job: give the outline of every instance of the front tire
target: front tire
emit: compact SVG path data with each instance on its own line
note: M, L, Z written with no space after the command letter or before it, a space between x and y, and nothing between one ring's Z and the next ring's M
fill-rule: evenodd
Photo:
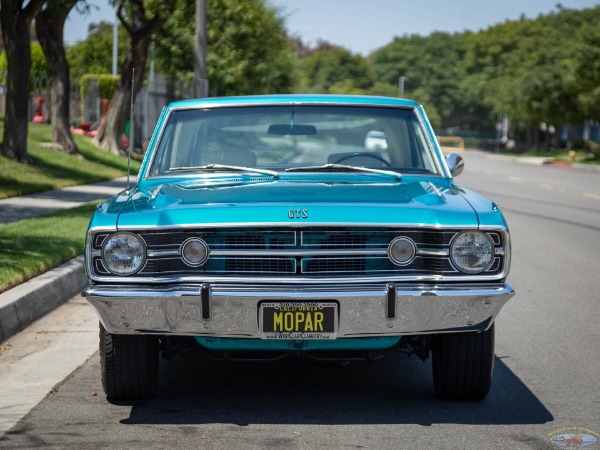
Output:
M154 395L158 386L158 340L156 336L138 335L118 335L109 333L100 323L100 353L102 385L109 400L132 400L149 398Z
M494 324L488 330L481 332L470 332L442 334L435 336L432 351L433 380L436 394L443 399L456 400L481 400L485 398L489 391L492 382L494 359Z

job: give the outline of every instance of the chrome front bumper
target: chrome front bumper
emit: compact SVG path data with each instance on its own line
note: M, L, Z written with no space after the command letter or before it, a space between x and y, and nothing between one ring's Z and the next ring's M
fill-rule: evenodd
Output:
M315 286L243 285L208 284L200 285L143 286L91 285L82 294L95 308L104 327L112 334L158 334L242 338L260 338L258 312L261 301L337 301L339 306L338 338L411 335L463 331L481 330L489 328L504 305L515 293L507 283L447 285L409 285L389 283L380 285L331 285Z

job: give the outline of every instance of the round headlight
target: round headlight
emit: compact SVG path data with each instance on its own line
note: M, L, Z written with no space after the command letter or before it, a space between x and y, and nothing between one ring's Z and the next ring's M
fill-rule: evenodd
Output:
M416 247L414 243L411 239L404 237L398 237L391 241L388 247L388 255L391 261L395 264L401 266L407 265L411 263L414 259L416 254Z
M489 269L493 262L494 258L494 245L492 240L487 234L477 231L468 231L457 234L453 239L450 248L450 255L452 262L457 269L468 274L474 274L483 272Z
M130 275L135 273L141 269L144 264L146 257L146 250L144 241L136 235L128 232L117 232L108 237L105 241L102 248L102 257L105 265L111 273L118 275Z
M199 266L205 263L208 258L209 253L209 249L207 243L203 240L199 238L190 238L183 242L181 249L181 254L182 258L187 265L192 266Z

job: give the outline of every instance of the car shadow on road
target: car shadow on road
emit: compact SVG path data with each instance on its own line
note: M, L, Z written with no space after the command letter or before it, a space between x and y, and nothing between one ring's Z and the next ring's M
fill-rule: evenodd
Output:
M488 396L483 402L454 402L437 399L433 394L430 360L423 363L416 357L407 358L404 354L394 354L370 364L353 363L345 367L316 365L300 361L282 361L270 364L252 363L222 363L195 354L177 357L169 363L163 362L160 368L161 381L159 394L155 399L134 403L129 417L120 422L124 424L206 424L223 423L244 426L252 424L418 424L426 426L441 423L472 424L542 424L553 420L553 416L527 387L498 357L495 361L494 383Z

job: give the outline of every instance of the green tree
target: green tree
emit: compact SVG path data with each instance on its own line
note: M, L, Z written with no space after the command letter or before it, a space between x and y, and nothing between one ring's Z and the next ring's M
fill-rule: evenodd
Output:
M573 55L576 62L570 68L573 73L577 74L579 85L577 96L580 110L585 119L589 119L600 120L600 29L596 23L586 23L579 27L577 33L577 44Z
M252 94L279 93L290 92L295 83L294 62L294 54L285 31L283 19L278 16L276 10L268 6L264 0L209 0L208 5L208 19L206 64L210 96L217 96ZM191 0L178 2L178 8L164 29L163 37L156 41L157 69L180 81L188 81L193 78L194 27L195 2Z
M111 100L108 111L95 139L97 143L108 151L117 154L121 153L121 140L130 112L130 105L143 85L149 48L153 35L160 32L168 19L176 9L176 1L130 0L126 2L118 2L117 15L121 23L128 33L131 39L120 73L120 81Z
M113 23L103 22L89 24L87 38L70 46L66 50L70 68L70 74L73 79L77 79L84 74L112 74ZM124 62L126 53L130 43L129 35L123 26L118 26L118 57L117 66L121 67Z
M300 92L313 93L365 93L374 83L373 73L365 58L344 48L321 41L308 57L301 59L302 80L300 87Z
M46 76L49 71L49 67L41 45L38 43L34 42L30 44L31 66L31 70L36 77L40 77L45 74ZM6 52L2 52L0 55L0 72L6 73L8 69L8 61Z
M594 116L598 97L594 90L600 84L598 57L600 53L598 49L599 40L597 24L600 20L600 7L579 11L560 8L557 12L534 19L522 19L518 21L509 21L466 36L467 47L464 62L465 74L462 85L466 99L479 99L492 117L506 115L517 129L525 131L529 145L535 145L538 138L539 123L544 122L559 125L580 123Z
M27 152L28 117L29 97L29 78L31 66L30 41L29 30L33 19L44 4L44 0L31 0L27 2L23 0L0 0L0 26L7 56L7 75L6 112L2 146L0 150L2 155L21 162L30 162Z
M399 77L405 77L405 85L404 96L415 99L427 105L432 117L437 116L445 126L455 126L470 120L468 114L471 110L464 98L460 85L463 72L462 67L462 61L465 51L464 36L460 34L453 34L437 32L428 36L408 35L397 37L389 44L374 52L371 56L374 71L377 79L388 84L398 86ZM437 113L433 114L434 108Z
M36 16L36 27L38 39L44 51L49 67L52 82L50 88L50 111L54 142L60 145L61 149L70 154L79 154L78 150L70 132L69 109L70 80L69 69L64 47L64 24L69 13L79 0L49 0L43 10Z

